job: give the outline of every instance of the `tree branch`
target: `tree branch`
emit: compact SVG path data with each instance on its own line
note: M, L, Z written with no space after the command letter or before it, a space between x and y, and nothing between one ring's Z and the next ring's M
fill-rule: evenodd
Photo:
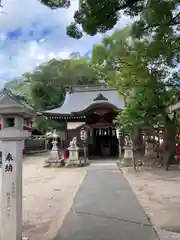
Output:
M128 0L127 2L122 5L119 6L115 8L116 13L117 12L121 10L123 10L127 8L129 8L136 4L137 3L141 1L139 0Z
M178 21L178 18L180 18L180 13L179 11L176 16L175 16L169 21L162 24L164 26L174 26L178 24L180 24L180 19ZM154 25L150 25L144 28L143 27L143 31L149 30L149 29L158 27L161 25L159 24L152 24Z

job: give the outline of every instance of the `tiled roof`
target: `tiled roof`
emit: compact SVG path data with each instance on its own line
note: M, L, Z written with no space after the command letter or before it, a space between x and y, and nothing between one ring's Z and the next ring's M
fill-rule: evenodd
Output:
M1 90L0 93L0 98L4 96L5 95L9 97L11 99L20 105L21 105L26 109L30 111L34 112L34 108L33 110L32 106L30 106L22 96L15 94L13 92L6 88L5 88Z
M68 115L72 113L76 113L81 112L88 108L90 106L97 103L98 104L102 104L104 103L109 104L113 106L118 109L123 109L124 107L124 101L123 96L120 96L116 90L117 89L103 87L99 87L95 86L97 87L87 87L81 88L83 87L77 87L73 89L73 91L66 94L65 100L62 106L57 108L43 112L46 114Z

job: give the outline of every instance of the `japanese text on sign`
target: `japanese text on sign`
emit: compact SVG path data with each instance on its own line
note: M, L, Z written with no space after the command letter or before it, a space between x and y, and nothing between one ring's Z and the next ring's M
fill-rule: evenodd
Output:
M9 152L6 157L5 162L9 162L5 164L5 172L12 172L13 168L12 164L11 163L13 160L13 158L11 154Z
M12 164L6 164L5 167L5 172L12 172L13 168Z
M9 152L6 157L6 160L4 161L9 162L13 161L13 158L11 154Z
M14 181L12 184L12 197L13 199L16 195L16 186Z
M8 191L6 195L7 195L7 215L10 216L11 214L11 209L10 198L10 194Z

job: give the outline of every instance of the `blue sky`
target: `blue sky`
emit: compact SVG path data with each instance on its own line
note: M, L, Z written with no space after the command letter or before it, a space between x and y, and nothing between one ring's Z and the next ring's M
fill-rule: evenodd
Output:
M38 0L1 0L4 7L0 12L0 84L1 86L7 81L15 78L28 71L32 71L36 66L43 62L53 58L67 58L71 52L80 52L82 55L87 53L92 49L92 45L101 41L102 35L99 34L93 37L87 36L80 40L76 40L69 38L66 34L66 27L72 20L74 10L77 9L78 0L73 0L70 9L59 9L53 11L39 3ZM131 21L126 17L122 17L121 22L117 27L122 27L128 24Z

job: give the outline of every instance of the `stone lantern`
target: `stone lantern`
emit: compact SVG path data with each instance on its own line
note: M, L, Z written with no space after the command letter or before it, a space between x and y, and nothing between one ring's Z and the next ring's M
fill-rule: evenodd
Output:
M133 162L132 162L134 158L133 153L133 143L131 139L130 140L130 136L126 135L125 138L124 154L124 157L122 162L122 166L124 166L131 167Z
M53 160L59 161L59 156L58 152L59 150L57 146L57 142L58 144L57 140L58 136L56 130L54 130L52 135L53 139L52 143L53 147L52 147L50 155L50 159Z
M24 102L15 96L8 90L4 89L0 95L0 116L2 128L0 131L0 139L2 143L2 177L1 212L1 225L0 240L18 240L22 239L22 165L24 141L26 139L30 136L30 132L23 130L24 121L24 117L33 116L34 114L33 109Z

